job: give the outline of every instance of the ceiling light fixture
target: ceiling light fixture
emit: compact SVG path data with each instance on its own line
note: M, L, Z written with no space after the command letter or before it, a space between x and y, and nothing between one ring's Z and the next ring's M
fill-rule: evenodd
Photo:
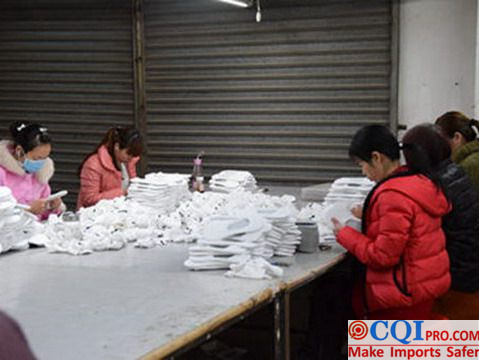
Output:
M256 20L258 23L261 22L262 17L261 16L261 9L260 0L256 0L257 10L256 16Z
M257 22L261 22L262 18L260 0L216 0L218 1L238 6L245 8L252 7L255 2L256 2L256 20Z
M219 1L230 4L238 6L245 8L250 7L254 4L253 3L252 1L244 0L217 0Z

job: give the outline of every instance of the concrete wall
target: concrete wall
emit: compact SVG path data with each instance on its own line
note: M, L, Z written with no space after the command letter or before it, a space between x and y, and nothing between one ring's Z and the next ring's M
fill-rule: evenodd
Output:
M454 109L460 110L471 116L475 114L475 100L479 98L479 94L476 90L476 56L477 0L401 0L400 5L399 83L399 98L398 109L399 123L410 127L422 122L432 122L439 115L447 110Z

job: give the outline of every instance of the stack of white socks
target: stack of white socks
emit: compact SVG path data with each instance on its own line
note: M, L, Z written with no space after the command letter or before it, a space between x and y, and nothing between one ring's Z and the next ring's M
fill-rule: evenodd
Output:
M228 170L224 170L212 176L209 182L209 186L211 190L219 192L230 193L241 189L243 190L252 191L256 189L256 180L252 174L248 171Z
M36 216L18 207L16 199L13 196L11 190L7 187L0 186L0 253L12 250L22 250L29 247L29 239L34 236L42 230L42 226L37 221Z
M320 243L324 243L335 242L336 238L333 232L333 225L330 218L336 218L344 224L351 221L357 229L360 229L361 223L360 219L354 218L350 210L354 205L362 205L366 196L371 190L375 183L364 177L343 177L334 181L329 190L322 204L309 204L303 208L298 216L298 221L313 221L317 223L318 227Z
M262 193L254 193L243 191L239 191L230 194L223 210L230 214L234 214L239 210L250 207L254 208L260 216L264 217L272 226L272 230L266 234L265 245L263 257L268 258L274 255L281 256L293 256L300 241L300 232L295 222L298 211L294 203L295 199L292 195L272 196Z
M268 258L274 256L293 256L296 251L296 247L300 244L300 236L301 234L296 224L295 219L291 214L290 210L286 207L281 207L277 208L262 208L257 211L270 222L272 226L272 230L266 234L266 242L264 254L264 257Z
M189 257L185 262L186 267L193 270L222 269L229 269L231 264L239 264L255 256L262 256L264 252L265 240L265 234L271 230L271 225L261 216L252 210L246 211L238 212L236 216L214 216L204 225L201 236L198 240L196 245L189 247Z
M131 179L127 198L135 201L140 204L153 208L162 213L168 213L173 211L179 204L183 200L190 196L188 188L189 175L170 173L160 173L149 173L143 178L135 178Z
M325 198L325 203L330 204L337 202L352 202L350 203L358 202L362 202L373 187L375 183L364 177L344 177L338 179L334 181L329 190Z

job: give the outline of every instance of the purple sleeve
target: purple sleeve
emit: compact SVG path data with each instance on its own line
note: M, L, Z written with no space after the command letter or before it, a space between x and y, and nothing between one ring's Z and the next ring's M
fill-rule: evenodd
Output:
M0 311L0 359L32 360L36 359L30 348L21 328L20 327L17 322L4 313Z

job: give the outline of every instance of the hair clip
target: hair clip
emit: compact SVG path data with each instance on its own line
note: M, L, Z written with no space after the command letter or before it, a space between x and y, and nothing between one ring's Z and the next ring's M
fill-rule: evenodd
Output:
M17 125L16 129L19 133L20 132L25 128L27 127L26 125L22 123L22 125L21 123L18 127Z
M41 133L45 133L48 132L48 128L44 127L40 127L39 130Z
M474 123L474 119L471 119L471 122L470 120L469 125L474 132L476 137L479 137L479 131L477 127Z
M137 138L141 137L140 136L139 132L136 131L134 132L130 135L129 142L130 142L136 139Z

